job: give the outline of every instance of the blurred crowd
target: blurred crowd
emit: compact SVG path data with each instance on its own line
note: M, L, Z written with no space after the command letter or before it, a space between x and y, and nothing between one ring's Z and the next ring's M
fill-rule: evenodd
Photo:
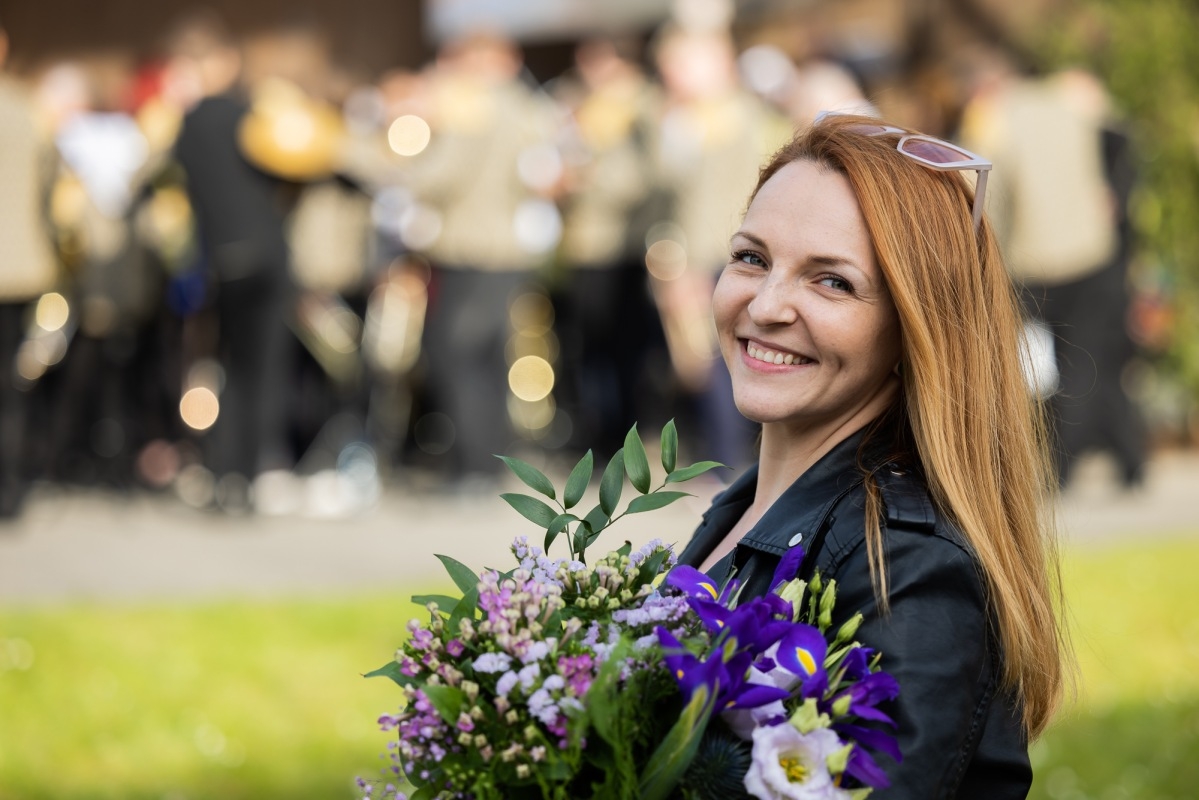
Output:
M544 84L530 77L518 45L490 31L450 40L423 68L356 77L335 63L319 31L299 25L235 39L213 15L180 19L150 61L120 57L58 62L21 77L0 74L0 516L15 515L29 486L38 481L171 490L188 504L233 512L343 514L367 507L390 479L465 493L490 488L501 466L496 453L611 456L634 421L647 433L676 416L695 456L739 466L751 460L755 431L736 412L714 342L708 298L764 158L823 109L876 114L860 75L834 60L793 61L777 48L761 45L738 52L724 18L668 23L648 38L593 38L578 45L572 68ZM1030 386L1053 399L1063 433L1063 481L1078 453L1095 446L1113 451L1129 486L1141 480L1145 434L1119 378L1132 349L1123 322L1131 234L1126 212L1136 161L1098 82L1083 72L1030 80L997 57L963 64L958 113L948 120L900 120L959 140L997 162L988 210L1011 246L1014 270L1025 288L1031 336L1043 345L1030 361Z

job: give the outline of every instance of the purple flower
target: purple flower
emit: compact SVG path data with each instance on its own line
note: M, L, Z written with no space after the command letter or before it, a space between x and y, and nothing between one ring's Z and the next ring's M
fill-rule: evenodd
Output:
M824 667L824 660L827 653L827 642L819 630L809 625L796 623L781 640L775 658L778 664L800 678L802 695L806 697L820 697L828 687L828 677Z
M794 579L797 575L804 558L804 547L795 546L787 550L779 561L771 581L770 591L774 592L780 585Z
M844 747L837 735L827 728L819 728L803 735L789 723L774 726L760 727L754 731L751 765L744 779L744 786L749 793L760 800L850 800L850 793L838 787L827 765L828 757Z
M677 565L671 570L666 579L667 584L682 591L689 596L701 599L725 604L738 585L737 581L732 581L721 590L711 577L688 565Z

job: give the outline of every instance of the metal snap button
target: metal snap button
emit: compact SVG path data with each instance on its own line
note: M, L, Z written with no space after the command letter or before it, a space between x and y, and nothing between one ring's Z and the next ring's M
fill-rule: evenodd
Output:
M787 546L792 547L799 545L803 539L803 533L801 532L795 534L789 541Z

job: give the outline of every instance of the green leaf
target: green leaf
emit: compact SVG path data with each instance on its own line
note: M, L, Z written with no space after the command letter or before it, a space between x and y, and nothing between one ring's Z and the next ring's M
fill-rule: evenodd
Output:
M638 434L635 423L626 436L624 444L624 465L630 481L634 487L643 495L650 491L651 479L648 461L644 447Z
M600 505L609 518L615 513L623 489L625 467L624 462L624 450L620 449L615 453L605 469L601 479L599 498Z
M713 461L701 461L690 466L672 471L666 478L666 483L674 483L687 481L715 468L727 468L726 465Z
M677 430L673 418L663 428L661 434L661 461L665 472L669 474L674 471L676 465L678 442Z
M521 460L505 456L496 456L501 459L516 476L532 489L552 499L556 498L555 488L546 476L536 468Z
M621 670L630 649L629 642L623 637L613 649L598 672L587 693L595 699L590 698L586 709L592 724L600 736L619 750L627 748L627 743L623 741L617 724L619 719L620 703L617 696Z
M646 560L639 569L638 578L641 583L651 583L661 570L662 565L670 555L670 550L663 549Z
M594 456L592 450L588 450L572 470L566 482L563 499L563 505L565 509L569 509L576 505L582 498L593 474L594 468Z
M668 505L685 496L692 496L685 492L669 491L659 491L653 493L634 498L629 504L626 513L632 514L659 509Z
M500 496L513 508L524 517L542 528L548 528L557 516L557 512L547 504L533 497L514 493L505 493Z
M389 678L403 688L413 683L413 678L403 674L400 670L400 665L393 660L379 668L363 675L364 678L385 677Z
M415 792L409 795L409 800L434 800L440 790L440 784L434 783L430 783L421 787Z
M440 611L448 611L457 605L461 598L450 597L446 595L430 594L428 595L417 595L411 597L411 602L422 607L426 606L431 602L437 602Z
M596 506L583 520L584 525L588 528L588 532L593 534L598 533L604 529L610 522L610 515L600 506Z
M467 592L476 588L479 580L478 575L467 566L448 556L442 555L435 556L442 562L452 580L461 591Z
M547 529L544 544L544 550L548 553L550 546L559 534L572 522L578 521L578 518L572 514L558 514L551 522Z
M651 756L641 774L638 795L639 800L663 800L669 796L694 758L700 741L711 717L715 699L702 685L696 691L676 722Z
M463 690L450 686L425 684L422 690L446 723L452 726L457 723L460 713L467 702L467 698Z
M467 618L474 619L479 597L479 593L477 585L463 594L462 598L453 609L446 624L451 632L457 632L460 620Z

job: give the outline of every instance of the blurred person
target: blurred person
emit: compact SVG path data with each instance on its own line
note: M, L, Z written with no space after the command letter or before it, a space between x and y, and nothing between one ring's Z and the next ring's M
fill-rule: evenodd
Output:
M124 487L133 481L136 452L144 441L143 426L150 412L146 405L144 359L149 328L161 304L162 274L135 233L134 207L146 180L150 154L147 140L128 107L133 70L129 55L117 52L58 67L58 77L48 76L51 83L73 73L80 79L81 103L58 102L56 141L61 167L54 189L52 217L71 281L65 292L73 304L75 333L61 363L47 380L52 400L52 424L48 456L52 474L64 480ZM48 82L43 93L54 107L54 85Z
M502 464L493 455L506 452L515 437L509 414L507 345L514 332L509 310L514 299L536 284L535 271L557 244L561 223L550 197L559 179L561 162L555 144L557 117L553 103L520 80L523 57L514 43L490 33L476 33L446 44L423 84L412 96L409 108L426 116L431 136L426 147L403 165L403 179L419 201L410 211L404 237L409 249L426 254L433 265L423 357L431 413L441 414L437 446L450 479L468 490L494 480Z
M1147 442L1144 421L1121 384L1122 369L1134 353L1127 327L1128 304L1127 271L1132 252L1132 227L1128 209L1136 173L1129 138L1113 124L1108 94L1095 75L1072 69L1038 79L1020 77L999 61L990 65L963 117L963 135L966 145L994 153L998 164L990 208L1012 274L1022 284L1028 317L1048 329L1053 358L1039 374L1041 391L1048 395L1055 425L1059 483L1065 486L1080 455L1093 447L1114 455L1122 485L1133 488L1143 481Z
M655 60L666 94L652 137L657 179L668 196L666 217L648 234L646 259L675 371L683 387L695 395L704 438L703 451L728 465L744 465L750 461L754 428L735 411L726 367L718 359L709 300L716 275L728 258L727 243L763 160L787 139L789 123L738 83L733 42L725 29L688 29L669 25L660 32L655 49Z
M250 106L241 77L241 52L219 20L205 15L184 21L171 39L170 50L175 70L191 74L199 99L185 115L174 152L187 177L187 190L196 220L201 256L214 280L218 359L224 371L219 414L212 432L209 464L219 478L220 499L228 509L249 509L249 483L264 472L291 469L293 459L287 439L288 380L293 341L287 325L294 296L284 224L286 202L284 182L249 163L239 144L239 130Z
M648 150L652 121L661 98L624 41L597 38L578 45L574 70L555 83L555 95L571 113L572 121L566 128L567 188L562 199L564 230L560 254L566 265L563 313L558 316L564 351L563 370L572 379L574 438L609 456L622 446L625 433L638 420L645 423L647 384L645 372L656 343L662 341L661 327L651 300L643 259L646 216L658 194L650 179L651 162Z
M37 299L54 288L58 275L45 214L54 162L52 146L39 128L35 108L26 88L3 72L10 42L0 19L0 520L17 515L26 491L26 438L33 432L28 426L28 396L20 382L17 355Z

